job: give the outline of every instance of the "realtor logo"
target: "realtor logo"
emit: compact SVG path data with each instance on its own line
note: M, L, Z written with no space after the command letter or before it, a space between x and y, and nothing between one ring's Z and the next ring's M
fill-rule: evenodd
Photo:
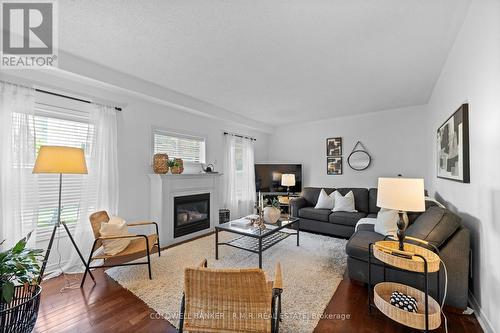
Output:
M2 2L2 32L1 67L18 69L23 68L38 68L55 67L57 64L57 38L56 29L55 1L41 1L33 2L18 2L6 1Z

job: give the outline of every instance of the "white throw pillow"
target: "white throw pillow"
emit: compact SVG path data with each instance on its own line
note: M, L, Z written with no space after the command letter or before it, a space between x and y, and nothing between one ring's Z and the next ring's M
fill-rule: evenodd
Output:
M334 212L342 211L345 212L358 212L355 208L355 200L354 195L352 191L349 191L344 197L339 191L335 191L334 193L333 191L334 201L334 206L332 210Z
M333 194L328 195L324 189L321 189L321 191L319 195L317 203L314 208L317 209L333 209L334 205L334 201Z
M122 224L127 222L122 218L118 216L111 216L108 222L110 224L117 224L121 225Z
M122 219L118 217L113 217L107 222L101 222L100 235L103 237L119 236L130 235L126 222ZM114 255L119 253L126 249L126 247L131 243L131 238L120 238L122 239L103 240L103 247L105 255Z
M399 219L399 215L397 210L393 210L389 209L381 208L377 215L377 220L374 227L374 231L385 236L389 235L392 236L396 236L397 229L397 223ZM408 225L408 216L404 212L403 219L406 225Z

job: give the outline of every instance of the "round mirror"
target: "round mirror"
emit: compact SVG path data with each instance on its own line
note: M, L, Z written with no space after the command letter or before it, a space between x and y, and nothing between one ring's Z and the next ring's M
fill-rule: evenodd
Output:
M360 171L364 170L368 168L371 162L371 157L366 151L362 150L355 150L349 155L348 159L348 163L351 168L355 170Z

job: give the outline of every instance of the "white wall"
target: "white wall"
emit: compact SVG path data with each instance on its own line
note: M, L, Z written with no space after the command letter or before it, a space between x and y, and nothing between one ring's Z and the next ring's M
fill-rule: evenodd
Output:
M146 174L151 173L151 130L153 126L206 137L206 157L207 163L215 163L215 169L220 172L223 164L223 131L227 130L252 136L256 138L255 147L255 161L264 163L267 159L268 135L262 133L241 128L236 125L219 120L202 117L135 99L130 101L124 111L118 114L118 143L120 188L119 213L124 217L130 219L139 219L149 216L149 182Z
M500 2L496 0L473 0L463 26L444 66L429 103L430 115L429 136L435 138L436 129L464 102L469 101L471 184L464 184L436 178L436 150L434 144L430 163L428 167L433 180L432 189L448 206L462 217L463 221L472 231L473 266L473 296L481 308L480 315L483 323L500 332L500 267L499 263L500 241L500 79Z
M269 161L274 162L294 162L303 164L303 186L336 187L376 187L378 176L395 176L399 174L408 177L426 177L429 153L426 135L427 117L425 105L372 113L280 127L270 139ZM343 175L327 175L326 168L326 139L332 137L343 137ZM348 166L347 159L354 146L359 139L372 156L372 163L369 168L364 171L354 171Z

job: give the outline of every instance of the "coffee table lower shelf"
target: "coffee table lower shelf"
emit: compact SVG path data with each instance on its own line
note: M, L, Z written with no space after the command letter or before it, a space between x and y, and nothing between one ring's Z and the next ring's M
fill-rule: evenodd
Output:
M259 253L259 239L253 237L247 236L240 236L224 243L219 243L219 245L226 245L256 253ZM295 233L289 233L280 231L262 239L262 247L261 251L264 251L281 241L292 235L295 235Z

